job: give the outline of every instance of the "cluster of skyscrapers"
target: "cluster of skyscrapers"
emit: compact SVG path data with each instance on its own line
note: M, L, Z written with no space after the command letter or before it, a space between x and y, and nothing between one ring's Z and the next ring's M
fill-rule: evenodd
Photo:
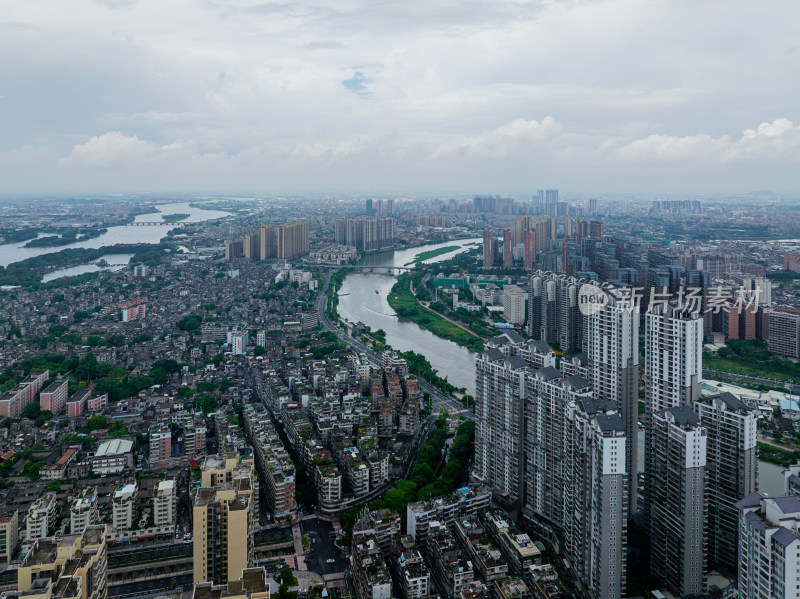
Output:
M339 244L354 247L359 251L373 251L391 247L395 245L395 219L391 217L360 217L356 218L337 218L335 225L335 241Z
M558 232L559 220L563 221L563 228L566 238L571 240L573 245L583 239L602 238L602 222L594 220L587 220L582 217L563 216L561 220L558 216L535 216L524 214L516 217L513 227L508 227L502 231L502 239L495 237L495 232L488 228L483 231L483 267L488 268L499 266L509 268L521 263L525 269L532 270L537 263L537 257L554 251ZM562 255L556 254L556 258L562 260L562 265L567 263L567 240L562 242Z
M642 507L651 541L650 571L674 593L684 598L705 593L707 571L712 566L734 573L739 566L738 503L757 489L756 412L728 393L703 394L702 367L703 318L698 309L681 306L673 300L652 304L643 316L626 289L541 271L530 279L528 331L535 340L527 341L512 331L489 340L476 365L476 443L474 476L492 488L495 498L533 522L543 519L562 531L560 546L578 576L597 599L625 596L627 523L639 507L637 448L639 424L640 320L644 319L645 461ZM588 307L586 284L600 301Z
M278 226L267 224L245 235L244 239L227 241L225 247L225 261L232 261L238 259L244 259L253 261L264 260L271 258L290 259L309 253L309 220L300 220Z

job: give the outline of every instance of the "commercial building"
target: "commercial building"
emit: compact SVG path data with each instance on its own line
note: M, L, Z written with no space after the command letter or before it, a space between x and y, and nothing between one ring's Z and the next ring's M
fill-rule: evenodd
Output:
M115 439L101 443L98 447L94 455L90 458L92 472L96 474L114 474L122 472L125 468L129 468L133 467L133 441L126 439Z
M800 506L800 500L797 496L774 497L753 493L736 504L739 516L738 596L743 599L796 599L800 598Z

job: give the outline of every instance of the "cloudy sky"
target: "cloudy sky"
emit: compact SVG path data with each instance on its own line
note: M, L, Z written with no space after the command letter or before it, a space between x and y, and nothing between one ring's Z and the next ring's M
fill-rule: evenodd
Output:
M551 185L567 192L724 193L763 189L800 193L800 3L795 0L316 0L312 2L232 0L3 0L0 12L0 193L151 191L292 193L297 192L521 192Z

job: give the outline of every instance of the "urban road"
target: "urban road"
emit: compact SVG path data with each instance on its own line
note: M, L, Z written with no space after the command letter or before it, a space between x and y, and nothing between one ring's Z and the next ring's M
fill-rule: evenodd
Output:
M375 352L336 327L328 318L326 312L327 292L333 270L328 270L324 282L323 287L320 291L316 300L316 308L320 323L326 331L335 332L340 339L358 351L367 355L370 360L379 365L382 363L381 357ZM434 407L434 412L438 412L442 405L451 412L471 420L476 419L474 414L453 398L446 395L425 380L418 378L420 389L430 394Z

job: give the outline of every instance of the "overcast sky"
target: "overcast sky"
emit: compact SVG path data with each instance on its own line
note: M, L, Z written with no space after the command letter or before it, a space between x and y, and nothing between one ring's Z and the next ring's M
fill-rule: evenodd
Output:
M0 193L149 191L290 193L315 191L516 192L556 186L566 192L706 193L752 191L800 192L800 2L792 0L577 0L527 2L519 0L319 0L315 2L228 0L3 0L0 6Z

